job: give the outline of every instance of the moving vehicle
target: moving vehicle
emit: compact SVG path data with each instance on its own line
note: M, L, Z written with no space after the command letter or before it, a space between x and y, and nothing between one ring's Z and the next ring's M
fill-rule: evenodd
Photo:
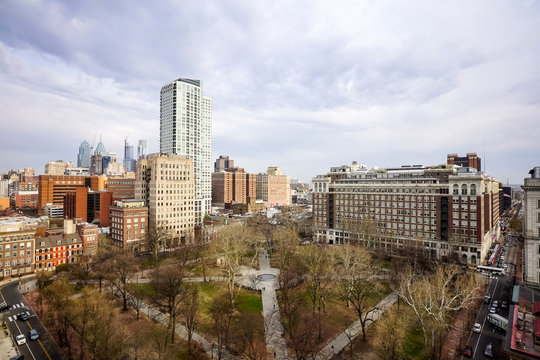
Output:
M486 294L484 298L484 303L489 304L490 300L491 300L491 296L490 294Z
M484 353L485 356L489 357L493 357L492 344L493 343L489 343L486 347Z
M11 360L24 360L24 355L20 354L15 356L11 358L9 359Z
M489 314L488 315L488 321L499 328L506 331L508 326L508 319L502 316L497 314L491 313L491 309Z
M31 331L30 329L29 336L30 340L34 341L38 339L39 339L39 334L36 329L32 329Z
M508 304L507 301L502 301L501 306L502 309L506 309L508 308Z
M497 308L498 308L498 304L499 305L497 300L494 300L492 303L492 307Z
M24 335L21 334L16 336L16 341L18 345L21 345L26 344L26 339Z
M496 308L495 307L491 307L489 311L490 314L495 314L496 312Z
M25 313L21 313L17 315L17 318L22 321L25 321L29 319L31 317L27 314Z
M468 357L472 357L473 355L473 350L471 345L466 345L464 349L463 356Z
M481 324L477 323L475 323L473 327L473 332L480 333L482 329L482 328Z
M10 309L10 306L6 304L7 305L0 306L0 312L3 312Z
M479 265L476 270L481 272L483 271L489 274L492 274L505 275L505 270L502 268L492 266L487 266Z

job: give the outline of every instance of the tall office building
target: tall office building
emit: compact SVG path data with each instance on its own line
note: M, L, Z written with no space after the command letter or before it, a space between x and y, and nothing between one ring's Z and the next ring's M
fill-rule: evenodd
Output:
M147 140L146 140L142 139L144 140L139 140L138 144L137 153L137 159L144 158L146 158L148 154Z
M144 205L148 207L150 229L175 241L178 245L191 242L193 238L195 217L194 212L194 191L193 162L185 156L160 154L150 154L147 159L142 159L137 162L137 168L135 186L135 198L144 201Z
M197 224L201 224L205 214L211 210L211 143L212 109L211 99L203 95L202 82L198 80L184 79L180 78L166 85L161 89L160 100L160 153L184 155L193 161L195 186L195 220Z
M91 151L90 144L85 140L80 144L79 151L77 161L77 167L89 168L90 167L91 155Z
M132 145L128 144L127 137L125 138L124 155L124 161L123 161L126 167L126 171L135 171L135 166L134 162L133 153L134 149Z

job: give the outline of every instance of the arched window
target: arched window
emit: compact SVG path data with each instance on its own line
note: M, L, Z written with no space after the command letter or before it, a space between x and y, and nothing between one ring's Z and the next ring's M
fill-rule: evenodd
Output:
M467 195L467 186L466 184L462 184L462 194L460 195Z
M476 185L474 184L472 184L470 188L470 195L477 195L476 192Z
M453 187L453 195L459 195L459 186L456 184L454 184Z

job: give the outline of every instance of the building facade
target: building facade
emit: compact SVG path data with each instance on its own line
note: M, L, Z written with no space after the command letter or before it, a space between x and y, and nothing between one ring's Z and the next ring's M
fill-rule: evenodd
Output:
M145 205L149 210L148 220L152 231L158 234L174 238L178 244L189 243L193 240L195 221L195 185L193 169L193 161L185 156L179 155L149 154L147 159L142 159L137 162L137 169L135 189L135 198L143 200Z
M247 173L241 168L236 168L226 171L216 172L212 173L212 204L215 206L224 207L224 204L229 203L247 203L249 197L255 198L256 194L256 183L257 175Z
M112 192L112 201L121 200L134 199L135 195L135 178L113 177L109 177L107 181L107 185L106 186L108 191Z
M125 200L123 201L117 201L110 209L110 234L113 244L125 250L137 252L145 250L145 243L148 232L148 209L142 200Z
M63 215L65 219L70 219L79 218L84 222L93 223L98 222L100 227L109 227L109 209L112 203L112 193L108 191L99 191L97 192L91 191L86 187L82 187L72 191L68 191L64 198L64 202Z
M524 192L523 207L523 231L525 239L523 264L524 274L524 281L532 285L540 286L540 165L529 171L531 178L525 178L523 188Z
M454 166L447 166L428 168L416 165L390 169L369 169L353 161L351 166L332 167L329 173L313 178L313 203L314 241L321 243L335 244L354 243L376 243L377 248L390 253L404 253L413 249L420 249L431 258L446 259L456 256L462 263L479 264L488 256L492 243L500 237L499 214L499 183L497 179L482 174L472 169L460 169Z
M78 188L83 187L89 187L91 190L96 191L104 190L105 186L105 178L101 176L74 176L54 175L40 175L38 185L38 211L42 211L46 204L53 204L63 206L65 194L69 191L74 191Z
M234 160L230 159L229 156L220 155L220 157L215 161L214 166L214 172L218 173L216 172L230 171L234 170Z
M34 263L33 258L35 242L35 228L28 229L23 227L21 223L14 223L9 226L4 226L0 234L0 273L5 277L17 276L32 273L34 270Z
M476 153L467 153L465 157L461 157L457 154L447 154L447 164L452 165L456 165L464 167L470 167L474 168L478 171L482 171L481 166L481 158L478 157Z
M45 166L45 174L48 175L64 175L66 170L66 169L71 168L75 167L74 166L72 162L67 162L60 160L56 161L48 162Z
M265 202L272 206L291 206L292 200L289 177L282 174L280 168L276 166L273 166L268 168L266 174L257 174L256 181L256 198Z
M137 159L146 158L148 154L148 151L147 140L142 139L144 140L139 140L138 144L137 153ZM135 168L134 170L131 171L135 171Z
M205 215L211 211L211 149L212 115L212 103L210 98L203 95L202 81L198 80L184 79L180 78L162 87L160 95L160 152L166 154L184 155L193 161L193 169L195 185L195 202L194 206L196 223L201 224Z

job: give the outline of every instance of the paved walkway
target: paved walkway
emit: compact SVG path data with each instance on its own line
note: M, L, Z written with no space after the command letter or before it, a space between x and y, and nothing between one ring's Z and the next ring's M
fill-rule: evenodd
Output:
M265 325L265 332L266 344L268 352L273 355L273 359L288 359L286 342L276 295L276 288L278 288L277 279L279 270L270 267L270 260L266 250L259 251L259 273L264 274L271 274L277 277L270 280L261 280L257 287L261 289L263 309L263 314Z
M361 322L357 320L342 333L324 347L316 356L316 360L330 360L334 355L339 353L353 340L358 336L362 334ZM377 305L378 309L373 314L373 321L367 324L366 327L367 327L374 322L391 306L397 301L398 297L396 293L394 291Z

